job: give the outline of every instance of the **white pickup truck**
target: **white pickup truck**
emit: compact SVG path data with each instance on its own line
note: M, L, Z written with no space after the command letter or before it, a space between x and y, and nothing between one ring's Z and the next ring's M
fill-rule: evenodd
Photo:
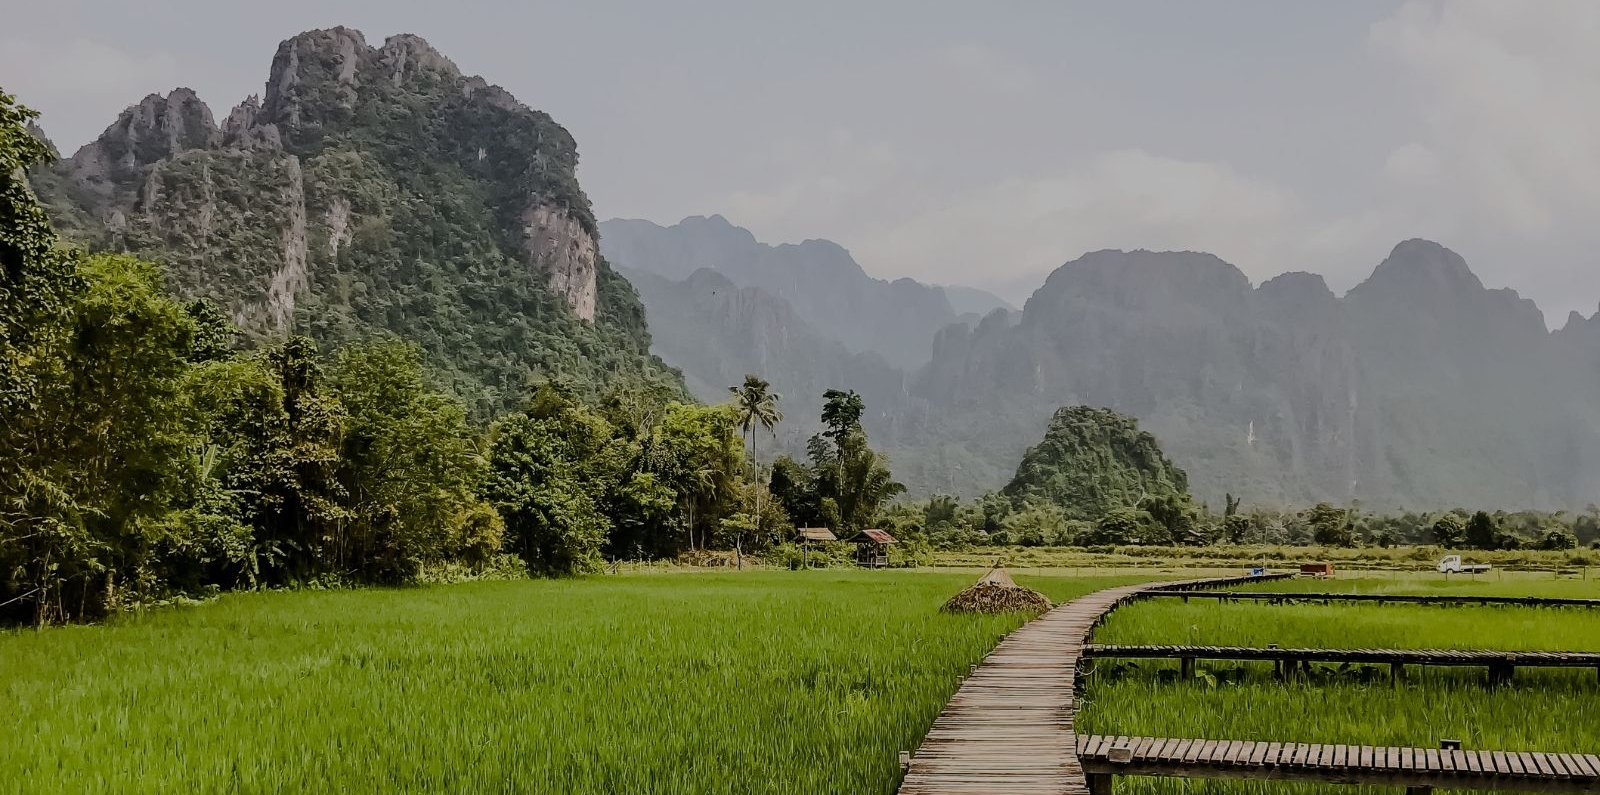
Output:
M1441 573L1463 573L1476 574L1486 572L1492 567L1488 564L1463 564L1460 554L1443 557L1437 564L1437 570Z

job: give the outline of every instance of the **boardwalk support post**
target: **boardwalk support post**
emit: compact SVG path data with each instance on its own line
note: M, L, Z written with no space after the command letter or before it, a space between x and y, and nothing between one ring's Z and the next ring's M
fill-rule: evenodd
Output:
M1091 773L1086 775L1086 782L1088 785L1090 795L1113 795L1113 775L1106 773Z
M1515 664L1508 662L1491 664L1489 671L1489 685L1492 687L1510 684L1514 678Z
M1195 677L1196 663L1196 658L1187 656L1180 659L1180 677L1184 680L1190 680Z
M1405 671L1405 667L1403 663L1396 662L1390 664L1390 674L1391 684L1398 684L1405 681L1406 676Z
M1406 795L1432 795L1434 788L1430 786L1412 786L1406 788Z

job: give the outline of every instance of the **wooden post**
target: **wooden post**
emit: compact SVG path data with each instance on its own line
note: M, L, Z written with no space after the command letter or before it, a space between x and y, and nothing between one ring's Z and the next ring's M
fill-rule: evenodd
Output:
M912 753L908 751L900 751L898 757L899 765L902 772L908 771L911 763Z
M1113 795L1113 775L1106 773L1090 773L1086 775L1086 779L1089 789L1090 795Z
M1493 687L1510 684L1514 677L1515 665L1508 662L1490 664L1489 673L1489 685Z
M1396 662L1390 664L1390 670L1391 684L1397 685L1405 680L1405 667L1403 663Z
M1182 657L1180 660L1180 678L1186 680L1194 679L1195 674L1196 658L1192 657Z
M1429 786L1412 786L1406 788L1406 795L1432 795L1433 791L1433 787Z

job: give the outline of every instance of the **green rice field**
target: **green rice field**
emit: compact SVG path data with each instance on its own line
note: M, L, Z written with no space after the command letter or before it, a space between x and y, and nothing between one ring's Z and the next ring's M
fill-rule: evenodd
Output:
M1594 753L1600 749L1600 685L1594 670L1519 670L1512 685L1489 689L1482 668L1411 668L1405 683L1391 685L1386 667L1317 665L1310 680L1276 681L1269 664L1201 660L1196 680L1179 680L1176 661L1107 661L1087 690L1079 716L1079 730L1090 733L1434 747L1444 738L1463 740L1466 748ZM1478 648L1516 650L1600 651L1600 609L1407 605L1219 603L1207 600L1160 599L1137 603L1114 613L1092 638L1102 643L1361 648ZM1600 598L1600 583L1566 580L1434 578L1418 575L1392 579L1299 580L1252 585L1257 590L1528 595ZM1232 781L1184 781L1129 778L1118 782L1118 793L1232 793L1383 792L1330 785L1316 787Z
M409 589L228 595L207 604L128 617L109 625L0 632L0 793L330 793L334 792L535 793L891 793L898 783L897 751L913 749L970 666L1023 618L943 615L936 608L973 579L970 573L816 572L638 575L580 580L493 582ZM1023 578L1056 601L1134 580L1125 578Z

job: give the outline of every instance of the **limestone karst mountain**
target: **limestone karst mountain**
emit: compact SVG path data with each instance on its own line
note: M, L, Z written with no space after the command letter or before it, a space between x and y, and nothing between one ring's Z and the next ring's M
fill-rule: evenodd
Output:
M1576 317L1562 333L1550 334L1536 306L1508 290L1487 290L1458 255L1428 240L1401 242L1367 280L1340 298L1316 275L1291 272L1254 287L1238 269L1208 254L1096 251L1057 269L1016 318L997 317L974 330L958 325L940 333L932 362L919 375L912 393L928 403L934 416L971 420L946 423L938 436L978 451L980 459L1016 460L1060 405L1088 404L1134 415L1186 472L1196 495L1217 503L1226 491L1255 500L1295 503L1359 500L1373 507L1581 507L1600 494L1600 385L1591 322Z
M331 346L383 332L416 341L480 415L516 404L530 379L559 376L590 387L614 384L677 391L678 376L650 355L642 308L630 284L612 272L598 252L598 227L576 178L577 144L562 126L481 78L463 75L452 62L415 35L398 35L370 47L360 32L343 27L304 33L282 42L272 62L263 96L239 103L220 121L190 89L150 96L125 111L99 138L33 180L64 233L92 246L128 250L166 263L173 290L216 301L254 338L301 331Z

